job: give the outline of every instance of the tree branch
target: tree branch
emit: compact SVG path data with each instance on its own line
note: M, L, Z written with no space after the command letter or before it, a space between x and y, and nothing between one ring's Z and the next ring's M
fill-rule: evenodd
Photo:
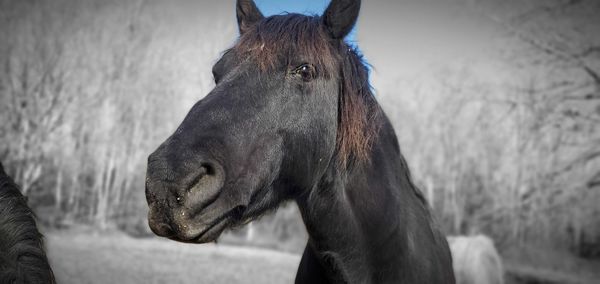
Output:
M561 170L562 171L556 172L559 173L569 171L579 165L585 164L595 159L600 157L600 151L592 151L591 153L589 152L586 154L574 160Z
M598 72L590 68L589 66L582 62L582 67L587 74L592 78L596 85L600 86L600 76Z
M584 51L577 55L578 57L583 58L584 58L591 55L595 53L600 53L600 46L593 46L584 50Z
M508 23L496 16L481 12L479 13L488 18L492 21L503 27L510 33L514 34L516 37L532 46L548 56L552 57L570 62L576 63L578 67L582 68L585 73L600 87L600 74L589 66L585 61L585 56L581 56L582 54L589 55L596 52L600 52L600 47L596 46L588 48L582 53L576 54L577 53L568 52L554 46L549 42L541 40L535 36L523 32L510 23ZM564 4L557 5L556 7L546 7L542 8L542 12L546 12L554 10L557 7L563 7L576 4L580 4L583 0L571 0Z
M600 172L599 172L589 180L587 184L588 188L592 188L595 187L600 186Z
M566 100L591 100L600 99L600 93L591 93L581 96L564 96L563 99Z
M513 17L512 18L511 22L524 22L529 21L533 18L541 14L548 14L553 13L559 10L562 10L568 7L574 6L582 3L584 0L569 0L562 3L553 5L549 5L542 7L537 7Z

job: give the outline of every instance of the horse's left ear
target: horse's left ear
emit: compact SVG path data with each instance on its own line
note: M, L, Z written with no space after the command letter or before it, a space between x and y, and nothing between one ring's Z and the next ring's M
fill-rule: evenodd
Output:
M335 39L343 39L351 31L355 24L358 17L361 3L361 0L332 0L322 17L323 23L331 35Z
M263 15L260 11L256 5L253 0L237 0L236 9L236 15L238 23L240 34L242 34L265 17Z

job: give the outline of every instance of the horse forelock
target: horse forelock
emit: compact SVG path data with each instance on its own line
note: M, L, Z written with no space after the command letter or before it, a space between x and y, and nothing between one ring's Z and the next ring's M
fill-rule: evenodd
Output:
M265 72L273 69L282 64L289 65L295 63L288 61L296 56L311 61L320 72L327 76L335 74L336 64L339 60L331 42L326 32L321 25L319 17L296 14L286 14L268 17L240 36L239 40L233 49L243 59L249 59L257 63L261 71Z
M335 77L339 82L338 132L336 142L338 164L344 168L352 164L369 161L370 151L375 137L379 128L378 117L378 108L369 83L368 69L360 53L354 48L342 41L332 39L323 27L320 17L297 14L285 14L268 17L260 22L243 34L232 49L240 60L252 60L259 68L261 72L267 72L283 64L289 66L295 62L290 62L291 58L298 57L307 59L327 78Z

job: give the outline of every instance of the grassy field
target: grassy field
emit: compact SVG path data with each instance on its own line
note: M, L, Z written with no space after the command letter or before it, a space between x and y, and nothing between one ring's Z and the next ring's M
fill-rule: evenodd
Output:
M542 284L595 284L600 283L600 261L582 259L565 252L555 251L530 247L514 247L504 251L502 256L506 272L505 276L507 284L539 283Z
M264 250L241 248L210 244L204 245L189 245L156 238L148 239L135 239L119 233L81 233L66 231L46 233L46 244L50 260L58 282L62 284L125 283L228 283L292 283L300 258L296 255Z
M59 284L142 283L266 283L293 283L300 256L292 254L263 249L245 248L219 244L190 245L157 238L136 239L119 232L98 232L93 229L80 228L61 231L45 232L48 254ZM507 284L541 283L546 284L575 284L600 283L600 263L573 259L564 255L547 252L542 253L525 249L514 249L504 256L504 265L507 270L505 278Z

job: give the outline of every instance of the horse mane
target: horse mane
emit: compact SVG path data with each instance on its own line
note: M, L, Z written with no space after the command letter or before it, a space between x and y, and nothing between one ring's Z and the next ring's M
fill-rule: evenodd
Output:
M355 47L353 48L344 43L343 48L346 54L342 63L340 72L341 76L340 104L338 114L339 118L337 142L340 161L343 165L351 165L357 162L368 162L369 160L371 147L380 127L378 119L380 113L379 108L374 96L371 91L371 87L369 83L369 73L362 56Z
M338 128L336 142L336 156L340 166L346 168L355 164L369 161L371 147L379 128L379 108L371 90L369 82L369 72L361 54L356 48L350 46L342 40L331 39L321 22L321 17L290 13L281 15L276 15L268 17L241 35L235 46L231 49L243 60L254 60L262 72L267 72L275 68L279 62L284 62L289 66L295 62L288 62L295 55L312 60L318 71L327 78L338 77L340 83L339 90Z
M7 282L1 283L54 283L54 277L44 250L42 236L39 232L35 223L34 214L28 206L25 198L21 193L18 187L11 178L7 176L0 163L0 279Z

